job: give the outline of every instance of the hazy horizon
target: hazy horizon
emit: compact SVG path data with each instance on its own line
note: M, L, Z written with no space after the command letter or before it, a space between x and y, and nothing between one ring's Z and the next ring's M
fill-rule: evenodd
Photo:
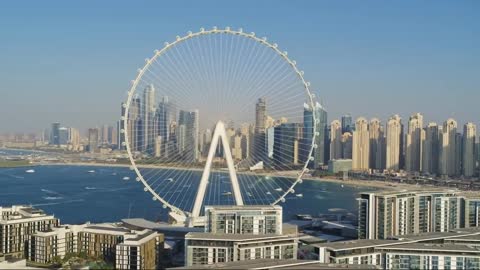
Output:
M211 1L170 3L147 1L141 5L135 2L97 1L68 2L60 1L41 2L29 1L16 1L0 3L0 17L2 41L0 45L0 89L2 96L0 103L0 132L38 132L49 127L52 122L59 122L64 126L85 129L106 124L113 125L120 116L120 103L126 100L126 93L139 67L144 66L144 59L152 56L154 50L162 48L164 42L200 28L225 27L240 28L266 37L288 53L305 72L305 76L322 100L328 112L328 123L350 112L354 120L361 116L368 118L378 117L384 124L391 114L400 114L405 124L411 114L418 112L424 114L424 123L433 122L441 123L452 116L460 126L467 121L479 124L480 118L480 22L477 17L480 10L480 1L446 2L442 1L430 2L406 1L390 3L379 1L306 2L268 1L244 1L240 7L231 2Z

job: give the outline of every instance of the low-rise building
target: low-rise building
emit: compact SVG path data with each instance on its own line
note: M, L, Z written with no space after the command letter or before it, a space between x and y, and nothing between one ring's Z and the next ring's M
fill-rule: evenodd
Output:
M348 172L352 170L352 159L333 159L328 161L328 169L330 173L334 173L334 174L342 172Z
M382 240L361 239L352 241L312 244L317 250L320 263L367 265L375 265L384 269L480 269L480 229L476 228L460 229L439 233L435 232L407 235L401 237Z
M160 263L160 256L162 252L164 240L162 235L150 230L145 230L138 232L132 232L125 235L124 242L117 245L116 248L116 269L155 269Z
M59 226L59 220L52 215L47 215L41 210L30 207L17 205L18 206L6 207L0 207L0 261L12 258L27 258L26 250L28 250L26 244L32 235L39 231L46 231L52 228Z
M42 264L50 264L57 258L63 258L66 254L78 252L78 232L85 228L89 224L85 224L81 225L65 225L44 231L37 232L30 237L30 241L28 241L28 260L34 262Z
M297 259L298 235L298 231L290 226L286 226L285 233L282 223L282 208L278 206L205 206L206 223L205 232L201 233L192 232L185 235L185 262L186 266L200 265L210 265L222 263L248 260L269 259Z

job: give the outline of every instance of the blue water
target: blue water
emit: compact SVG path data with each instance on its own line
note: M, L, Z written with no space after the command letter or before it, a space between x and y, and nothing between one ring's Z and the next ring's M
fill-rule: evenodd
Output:
M82 223L87 221L98 222L118 221L123 218L132 217L140 217L152 220L166 220L167 212L158 201L153 201L149 193L144 192L142 184L135 181L135 174L127 168L115 167L59 166L34 166L35 173L26 173L27 168L10 168L0 169L0 205L5 206L16 204L26 204L35 206L60 218L62 223ZM315 181L305 181L296 187L296 193L303 193L303 198L293 197L282 204L284 208L284 218L288 220L298 213L313 214L325 213L331 208L342 208L356 213L357 206L356 201L357 193L368 189L347 186L343 187L339 184ZM122 180L126 176L133 180ZM88 173L92 169L95 173Z

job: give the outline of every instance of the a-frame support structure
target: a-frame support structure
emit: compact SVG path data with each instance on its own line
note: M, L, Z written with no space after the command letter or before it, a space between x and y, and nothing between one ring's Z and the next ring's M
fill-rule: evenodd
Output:
M193 209L191 216L194 219L199 217L207 186L211 170L211 167L218 143L220 138L222 140L222 144L228 168L229 174L231 181L234 198L237 205L243 205L243 199L241 194L240 189L230 148L226 133L225 126L223 122L219 121L216 125L209 150L208 156L199 186L196 197Z

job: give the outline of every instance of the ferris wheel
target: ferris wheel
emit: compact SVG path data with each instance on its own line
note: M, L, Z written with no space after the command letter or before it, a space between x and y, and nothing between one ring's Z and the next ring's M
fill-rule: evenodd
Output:
M203 223L202 212L203 205L254 205L277 204L290 199L301 199L302 195L295 192L295 187L314 164L314 154L319 142L317 128L319 121L317 111L319 104L295 61L290 59L286 51L281 51L276 43L271 43L264 37L227 27L223 29L215 27L209 30L202 28L197 32L189 32L184 36L177 36L174 41L165 43L163 48L155 51L151 58L147 58L132 82L124 108L121 132L125 138L123 146L128 153L132 169L137 175L136 179L152 197L170 211L170 217L178 223L193 226Z

